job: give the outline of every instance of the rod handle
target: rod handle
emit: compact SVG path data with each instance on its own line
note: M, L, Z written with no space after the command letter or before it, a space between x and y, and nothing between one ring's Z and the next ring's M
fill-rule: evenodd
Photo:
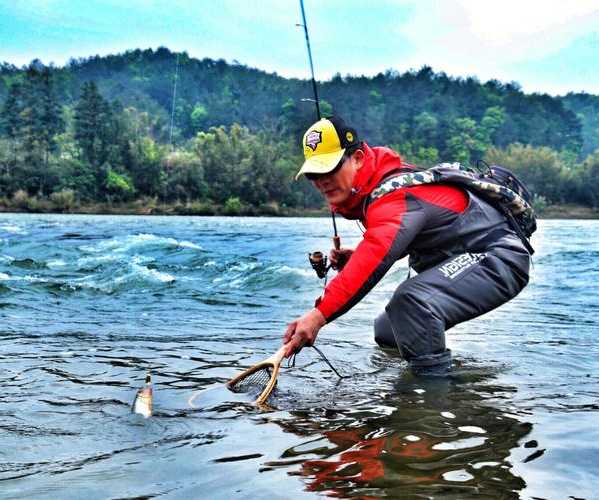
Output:
M338 250L341 248L341 243L340 238L338 235L334 235L333 238L334 247L337 251Z

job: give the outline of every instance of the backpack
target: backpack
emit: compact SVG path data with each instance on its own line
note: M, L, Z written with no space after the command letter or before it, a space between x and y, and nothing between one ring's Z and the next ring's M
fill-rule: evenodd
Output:
M529 241L531 236L536 230L537 226L535 213L532 207L532 196L530 192L512 171L504 167L483 163L487 169L482 172L462 165L458 163L441 163L428 169L424 169L397 174L387 178L373 190L368 199L368 203L388 193L400 188L426 184L440 183L457 185L477 195L504 214L510 226L520 238L530 255L534 254L534 250Z

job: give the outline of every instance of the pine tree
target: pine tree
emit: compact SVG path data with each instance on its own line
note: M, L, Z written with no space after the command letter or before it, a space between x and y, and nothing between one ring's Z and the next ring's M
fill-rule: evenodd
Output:
M63 132L65 126L61 111L62 111L55 94L53 82L48 68L44 68L40 76L40 90L39 97L41 101L39 110L41 126L39 131L40 135L39 139L44 150L44 162L47 168L49 155L56 150L55 136Z
M22 85L18 82L14 82L9 88L8 95L6 99L0 115L0 125L2 132L12 141L13 158L16 163L17 156L19 132L21 125L21 113L24 107L23 98L23 92Z
M75 139L81 151L82 158L95 168L104 161L108 146L108 141L110 134L109 126L111 122L111 112L109 104L100 94L95 83L91 81L84 83L81 96L75 108L74 124L75 132Z

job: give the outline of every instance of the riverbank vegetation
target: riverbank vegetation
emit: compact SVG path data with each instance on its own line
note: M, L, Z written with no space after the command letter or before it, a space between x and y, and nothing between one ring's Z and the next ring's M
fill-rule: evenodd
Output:
M322 199L305 180L292 180L302 161L301 134L314 119L314 106L301 101L311 93L308 81L284 78L240 65L207 59L199 60L162 48L72 61L63 68L47 67L36 60L23 69L6 64L0 65L0 206L1 210L113 213L238 214L292 215L323 210ZM367 143L390 145L409 161L426 167L442 160L473 164L478 160L502 164L514 170L533 189L538 209L552 215L567 207L567 213L595 214L599 206L599 97L586 94L572 94L562 97L523 93L516 83L480 82L473 78L452 78L426 68L401 74L391 71L372 77L338 76L320 84L324 114L338 114L355 126Z

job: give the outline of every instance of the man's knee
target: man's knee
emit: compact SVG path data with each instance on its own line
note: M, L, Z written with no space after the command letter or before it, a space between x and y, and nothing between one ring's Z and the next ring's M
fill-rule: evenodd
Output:
M377 316L374 322L374 337L377 344L383 348L397 348L397 344L393 332L391 324L386 312L382 312L379 316Z
M407 360L414 357L445 351L445 322L434 313L427 302L430 293L424 294L422 290L415 286L404 287L400 286L385 309L389 324L394 333L394 339L403 357Z

